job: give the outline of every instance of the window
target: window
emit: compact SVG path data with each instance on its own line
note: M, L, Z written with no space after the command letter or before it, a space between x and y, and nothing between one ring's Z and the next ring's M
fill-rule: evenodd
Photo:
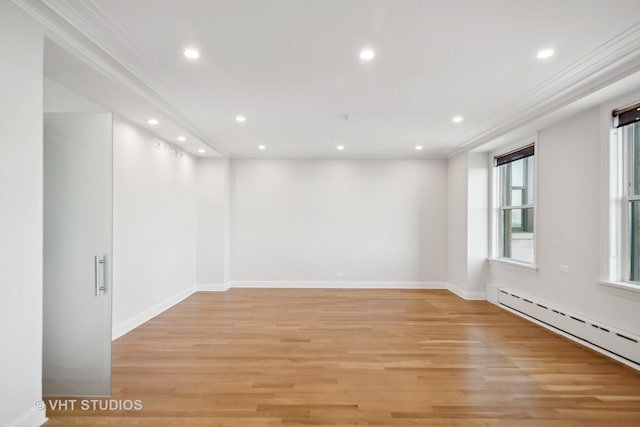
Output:
M624 109L614 111L614 120L616 129L614 133L616 148L621 159L620 165L617 169L617 173L621 178L619 205L617 211L619 223L619 231L622 257L619 267L621 271L618 275L621 280L627 282L640 282L640 103Z
M628 184L625 200L628 226L629 260L629 280L635 282L640 282L640 176L640 147L638 135L640 127L639 122L632 125L626 126L622 131L623 139L627 141L630 157L627 180Z
M496 207L494 221L496 232L494 238L495 244L494 257L530 264L535 264L535 239L534 226L535 204L535 148L534 143L502 155L495 156L494 161L495 170L494 175Z

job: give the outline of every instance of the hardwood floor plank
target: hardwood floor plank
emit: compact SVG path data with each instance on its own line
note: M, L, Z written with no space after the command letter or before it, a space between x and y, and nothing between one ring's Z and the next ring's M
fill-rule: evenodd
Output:
M197 293L113 343L113 399L142 400L142 411L48 411L51 426L199 426L208 427L335 426L552 427L627 427L640 425L640 373L483 301L465 301L446 291L401 290L233 289L224 293Z

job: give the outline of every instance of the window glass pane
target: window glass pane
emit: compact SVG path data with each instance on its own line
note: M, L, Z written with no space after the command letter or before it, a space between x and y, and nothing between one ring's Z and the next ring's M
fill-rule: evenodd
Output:
M511 229L517 231L522 231L522 210L520 209L514 209L516 210L511 210Z
M535 157L531 156L501 166L500 174L502 187L501 191L502 195L501 206L517 206L534 204L534 167Z
M526 192L525 197L525 204L534 204L535 188L535 183L534 179L535 175L535 157L534 156L523 159L526 166L525 172L525 176L526 180L525 185Z
M640 201L629 201L629 229L630 237L629 235L630 251L630 275L629 280L633 281L640 282Z
M532 207L525 209L506 209L502 211L501 222L501 237L502 243L501 247L502 253L502 257L529 263L534 263L534 211Z
M512 192L511 204L516 206L521 205L524 203L524 190L522 189L513 189Z
M511 163L512 167L511 169L512 175L512 185L515 187L524 187L524 163L525 159L521 159Z

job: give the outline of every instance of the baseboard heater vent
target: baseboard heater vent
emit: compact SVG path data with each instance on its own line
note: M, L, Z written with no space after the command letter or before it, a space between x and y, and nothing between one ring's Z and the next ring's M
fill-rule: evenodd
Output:
M525 297L502 287L499 291L499 304L529 318L534 319L552 328L569 335L577 340L596 347L604 352L632 363L635 367L640 369L640 338L608 326L591 321L583 316L572 313L537 302L529 297Z

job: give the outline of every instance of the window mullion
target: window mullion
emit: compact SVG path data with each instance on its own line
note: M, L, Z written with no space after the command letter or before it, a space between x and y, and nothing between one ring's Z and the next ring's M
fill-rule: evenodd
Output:
M509 209L533 209L535 208L535 204L529 204L525 205L516 205L504 206L500 206L501 211L502 210ZM640 196L637 197L640 199Z

